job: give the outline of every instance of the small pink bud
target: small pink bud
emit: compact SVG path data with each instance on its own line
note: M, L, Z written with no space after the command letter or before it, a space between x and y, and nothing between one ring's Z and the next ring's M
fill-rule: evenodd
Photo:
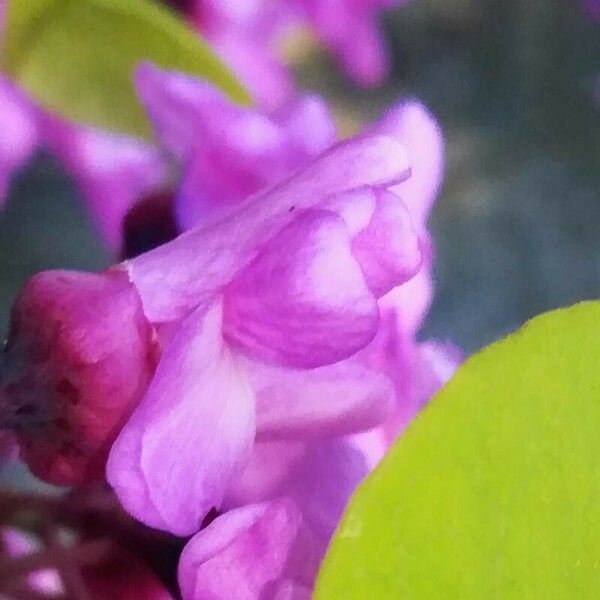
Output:
M12 309L9 336L0 358L0 426L15 430L21 449L21 456L37 476L56 484L78 484L104 478L104 467L109 448L148 385L156 366L158 351L153 328L144 317L138 296L125 273L114 270L98 274L63 271L47 271L34 276L25 284Z

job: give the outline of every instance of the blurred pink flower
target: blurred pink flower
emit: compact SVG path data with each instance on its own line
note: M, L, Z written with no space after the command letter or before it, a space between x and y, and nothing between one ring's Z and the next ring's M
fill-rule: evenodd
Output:
M382 9L401 4L404 0L288 0L313 29L317 37L334 55L347 74L358 84L367 87L381 83L389 71L389 54L379 20L379 13Z
M371 86L381 83L389 70L389 54L381 28L379 14L383 9L402 4L404 0L166 0L169 4L180 10L212 44L215 49L253 94L262 106L272 109L291 99L294 89L294 82L289 68L280 56L280 47L287 36L295 29L308 27L322 44L333 54L347 74L361 86Z
M276 112L237 107L200 80L145 65L138 71L137 84L165 149L183 165L183 181L175 203L183 235L99 275L48 273L28 285L13 310L13 331L0 375L3 415L46 399L40 407L57 417L32 435L27 460L36 468L36 452L61 465L60 474L79 482L99 469L113 440L106 475L127 511L148 525L182 535L196 534L213 506L225 512L191 541L182 558L179 579L185 598L194 598L195 589L216 589L212 598L231 598L229 585L249 579L248 598L295 598L309 593L316 570L350 494L383 454L387 446L453 372L461 357L453 345L415 340L431 300L433 250L426 222L443 174L442 134L431 115L417 101L401 101L360 135L336 145L328 108L316 97L303 97ZM44 434L55 440L58 425L79 441L75 448L86 460L64 459L63 446L48 447ZM56 387L66 375L77 381L81 407L64 412L66 386ZM262 561L246 555L257 535L264 543ZM107 359L86 362L88 346ZM48 357L43 350L49 338L56 342ZM21 412L15 422L22 427L30 415ZM157 368L146 359L160 352ZM226 564L231 581L220 581ZM42 311L43 297L51 299Z

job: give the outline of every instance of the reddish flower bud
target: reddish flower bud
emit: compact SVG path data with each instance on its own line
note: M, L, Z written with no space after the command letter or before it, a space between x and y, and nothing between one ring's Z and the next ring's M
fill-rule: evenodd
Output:
M144 317L138 295L123 272L114 270L96 274L62 271L49 271L38 274L27 282L13 306L8 340L0 357L0 426L17 430L22 457L36 475L55 484L78 484L103 478L105 461L110 446L145 390L154 372L158 351L153 328Z

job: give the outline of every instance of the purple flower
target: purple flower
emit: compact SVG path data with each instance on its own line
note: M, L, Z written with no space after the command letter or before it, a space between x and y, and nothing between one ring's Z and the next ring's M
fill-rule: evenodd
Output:
M266 362L283 369L312 369L340 362L367 345L376 334L379 321L376 298L384 290L406 281L420 266L419 240L406 222L407 211L397 198L397 211L388 218L388 226L397 229L402 244L385 244L371 251L382 259L376 262L368 253L370 228L380 225L382 209L391 199L385 187L397 183L409 174L404 150L394 139L382 136L358 138L335 147L286 182L240 202L230 214L217 222L192 229L172 242L126 263L129 278L139 293L146 315L153 323L182 321L166 347L151 386L112 448L107 476L127 510L148 524L184 535L196 531L208 510L221 504L232 478L246 466L256 431L255 392L247 373L255 368L245 361ZM363 370L367 400L358 401L349 394L331 415L326 408L312 413L316 424L304 428L310 436L319 431L349 433L377 424L371 413L384 417L390 387L382 384L380 375L374 373L369 387L369 370ZM332 396L343 380L324 374L322 391ZM272 436L279 417L284 428L290 428L285 409L273 413L268 426ZM382 276L381 264L388 262L395 265ZM354 412L369 416L362 424ZM293 411L294 396L287 399ZM300 393L296 402L305 402Z
M99 275L48 273L28 285L13 309L13 327L0 378L1 414L15 415L26 459L41 475L83 481L103 464L110 444L107 477L127 511L148 525L182 535L196 534L182 556L179 578L185 598L195 598L203 589L210 598L231 598L231 587L248 590L248 598L295 598L309 593L316 571L350 494L383 454L387 446L452 372L460 358L453 346L414 340L430 302L433 247L425 225L443 173L442 135L432 116L414 100L397 103L383 118L356 137L336 144L328 109L316 97L304 97L276 111L240 108L199 80L146 65L139 69L137 83L163 146L184 168L175 204L182 235ZM83 401L77 410L68 407L61 382L66 373ZM34 434L25 430L28 415L17 410L33 405L45 418ZM58 447L50 445L59 425L78 443ZM79 376L89 346L103 356ZM65 462L63 450L75 448L86 460ZM205 530L200 527L213 507L222 512ZM158 367L143 360L160 352ZM38 466L40 456L59 470ZM47 401L39 406L31 399L42 397ZM97 418L106 407L109 418Z

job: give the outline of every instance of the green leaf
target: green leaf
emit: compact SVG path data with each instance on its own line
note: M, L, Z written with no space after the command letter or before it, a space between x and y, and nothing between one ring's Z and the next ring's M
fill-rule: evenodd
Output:
M317 600L353 599L436 600L592 600L600 597L600 301L547 313L530 321L521 330L470 358L424 411L354 495L335 536L319 576L315 596Z
M9 0L2 61L3 70L31 93L34 98L47 107L72 120L144 137L150 137L150 127L135 93L132 77L135 66L142 60L150 60L163 67L177 69L201 76L215 83L237 101L248 102L248 97L244 89L204 42L169 10L148 0Z

